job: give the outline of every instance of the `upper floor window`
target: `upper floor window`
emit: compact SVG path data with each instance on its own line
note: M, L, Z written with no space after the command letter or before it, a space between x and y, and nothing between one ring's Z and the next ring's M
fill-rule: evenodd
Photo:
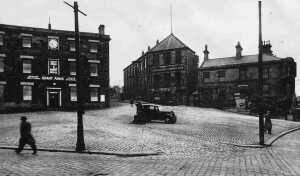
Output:
M59 60L55 59L49 59L48 64L48 74L54 74L58 75L60 74L59 65Z
M225 70L222 70L217 72L218 74L219 79L220 78L224 78L225 76Z
M88 40L90 44L90 52L93 53L97 53L98 51L98 43L100 43L100 41L96 40Z
M148 64L150 67L153 63L153 55L151 53L148 57L147 62L148 60Z
M165 65L169 65L170 64L171 56L169 52L168 53L164 53L164 63Z
M59 37L53 36L48 36L48 49L51 50L58 50L59 48Z
M176 62L176 52L175 51L171 51L171 64L175 64Z
M243 68L244 69L240 69L239 72L239 76L240 80L246 80L247 78L247 69Z
M203 72L203 78L205 79L206 78L210 78L210 72Z
M270 75L269 76L270 72L269 74L269 68L264 68L263 71L263 78L265 79L269 79Z
M0 31L0 46L3 46L4 44L4 37L3 37L5 33L2 31Z
M30 56L22 55L21 54L20 59L22 59L22 73L32 73L32 62L33 56Z
M31 48L32 46L32 35L30 34L21 34L22 40L22 47L27 48Z
M181 50L181 63L185 63L186 55L186 51L185 50Z
M153 57L153 65L155 66L159 65L159 55L157 54L156 53Z
M180 64L181 62L181 51L180 50L176 50L175 53L176 60L176 64Z
M4 54L0 54L0 72L4 72L5 66L5 59L6 55Z
M76 51L75 44L75 39L73 38L67 38L67 39L69 43L69 50L72 51Z
M164 61L163 54L159 54L159 65L163 65L164 63Z

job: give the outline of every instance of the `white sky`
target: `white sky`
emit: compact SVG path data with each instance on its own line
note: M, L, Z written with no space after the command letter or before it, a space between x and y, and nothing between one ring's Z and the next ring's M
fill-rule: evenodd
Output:
M141 55L142 50L146 50L148 45L153 46L157 39L161 40L170 34L170 5L172 2L173 10L173 33L198 54L200 58L200 63L202 62L204 45L208 43L208 48L210 52L210 58L223 57L227 57L235 55L235 45L239 40L243 48L243 54L254 54L258 52L258 0L252 0L146 0L78 0L79 8L88 15L85 17L81 15L79 21L81 31L90 32L97 32L99 24L105 24L107 34L111 35L110 52L110 84L114 85L118 84L123 86L123 69L134 60ZM299 34L300 28L300 0L262 0L263 40L270 40L273 46L274 54L280 57L293 57L298 64L298 75L300 74L300 51L298 46L300 43L300 38ZM64 4L62 0L0 0L1 4L0 9L0 23L7 24L47 28L48 21L48 17L51 17L52 29L73 30L74 26L73 12L71 8ZM300 80L298 76L296 90L297 94L300 95ZM65 0L72 4L74 1Z

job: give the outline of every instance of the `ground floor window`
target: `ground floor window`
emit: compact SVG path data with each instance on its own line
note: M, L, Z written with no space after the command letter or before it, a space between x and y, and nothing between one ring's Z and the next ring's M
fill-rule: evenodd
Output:
M269 95L270 91L270 86L265 84L264 86L263 84L263 94L265 95Z
M100 95L100 102L105 102L105 95L101 94L103 95Z
M32 99L32 86L26 86L28 85L24 86L23 87L23 100L27 101L31 101Z
M90 63L90 76L98 76L98 64L96 63Z
M90 89L90 101L93 102L98 102L99 101L98 94L98 88L93 88L95 87L91 88Z
M32 73L32 61L30 60L23 60L23 73Z
M0 84L0 100L1 102L4 98L4 93L5 85L4 84Z
M5 66L4 61L4 57L1 57L0 55L0 72L4 72L4 64Z
M77 101L77 88L75 86L71 86L73 87L70 87L70 100L73 101Z
M70 75L76 75L76 62L72 61L68 63L71 63L69 64L70 68Z

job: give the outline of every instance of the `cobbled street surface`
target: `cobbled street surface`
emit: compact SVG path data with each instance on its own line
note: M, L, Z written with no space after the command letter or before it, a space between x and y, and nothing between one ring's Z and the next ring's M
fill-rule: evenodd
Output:
M287 135L275 142L271 148L248 148L236 147L230 144L258 144L258 118L225 112L213 109L181 106L170 107L165 105L159 109L164 110L173 110L177 116L178 120L176 124L166 124L159 122L150 123L143 125L131 124L136 109L127 104L121 104L108 109L87 111L84 116L84 122L85 142L87 150L128 153L147 152L162 152L160 156L136 157L123 157L67 153L61 153L39 152L39 156L32 156L30 151L26 151L21 155L14 154L12 150L0 150L0 175L279 175L300 175L300 148L300 132L295 132ZM27 116L33 127L33 134L37 142L37 146L41 148L62 149L74 150L76 142L76 133L77 121L75 112L48 112L22 113ZM0 115L0 146L17 146L19 134L20 113ZM283 131L297 127L300 123L273 119L273 135L265 135L266 139Z

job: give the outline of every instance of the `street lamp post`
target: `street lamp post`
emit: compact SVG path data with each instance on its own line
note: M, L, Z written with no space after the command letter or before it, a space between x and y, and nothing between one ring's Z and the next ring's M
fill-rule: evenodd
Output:
M73 8L74 9L75 25L75 47L76 53L75 51L76 59L76 67L77 87L77 134L76 151L81 152L85 150L84 136L83 125L83 120L84 108L83 104L84 104L82 91L83 85L83 78L81 66L80 49L79 33L78 16L78 12L79 12L85 16L86 16L86 14L79 10L77 2L75 1L73 6L68 3L64 1L64 3Z
M262 92L263 86L263 75L262 77L263 72L263 68L262 53L262 34L261 15L261 1L258 2L259 18L259 45L258 64L258 101L259 119L259 143L260 145L264 145L264 124L263 109L263 90Z

